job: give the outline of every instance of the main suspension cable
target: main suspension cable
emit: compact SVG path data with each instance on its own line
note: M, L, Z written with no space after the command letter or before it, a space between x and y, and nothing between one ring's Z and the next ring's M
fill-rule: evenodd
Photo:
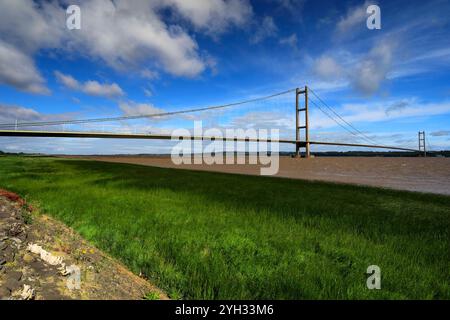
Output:
M284 95L288 93L295 92L296 89L290 89L288 90L270 95L246 100L222 105L212 106L200 108L195 108L184 110L151 114L136 115L132 116L127 116L103 118L82 119L74 120L45 121L34 122L30 122L10 123L0 124L0 127L7 128L27 127L42 126L47 126L69 124L77 124L90 123L107 122L116 121L131 120L147 118L154 118L168 116L191 113L203 111L222 109L227 108L234 107L240 105L247 104L270 99L279 96Z

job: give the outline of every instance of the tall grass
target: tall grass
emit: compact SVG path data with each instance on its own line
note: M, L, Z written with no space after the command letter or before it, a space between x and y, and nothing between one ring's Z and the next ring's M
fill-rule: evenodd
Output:
M41 210L65 222L87 239L120 260L135 272L142 272L174 298L212 299L414 299L450 298L450 197L296 180L167 169L131 165L47 158L8 157L0 157L0 187L19 193L30 201L39 202ZM367 266L376 264L381 268L381 290L367 290Z

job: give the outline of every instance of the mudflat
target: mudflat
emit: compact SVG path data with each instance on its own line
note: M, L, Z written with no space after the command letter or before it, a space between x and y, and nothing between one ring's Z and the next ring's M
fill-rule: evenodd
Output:
M381 157L319 157L307 159L282 156L279 161L279 171L275 176L298 179L313 180L363 185L411 191L450 195L450 158L427 158L419 157L415 158L401 157L397 158ZM259 175L262 165L244 164L221 165L189 164L175 165L171 160L170 156L90 156L74 157L70 158L80 158L101 161L136 164L160 167L223 172L242 174Z

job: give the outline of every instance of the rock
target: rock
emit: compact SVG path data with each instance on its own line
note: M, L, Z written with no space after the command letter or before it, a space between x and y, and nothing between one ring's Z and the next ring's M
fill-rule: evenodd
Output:
M35 294L35 290L28 285L24 284L22 292L20 296L22 300L29 300L34 299Z
M12 237L11 239L14 243L19 244L23 243L22 242L22 240L16 237Z
M13 223L10 228L8 232L9 235L13 237L18 235L23 232L23 225L20 223Z
M9 278L9 274L7 274L7 279L4 283L2 287L4 287L10 291L11 292L19 290L21 287L21 285L19 281L12 278Z
M11 262L13 261L15 257L15 253L13 249L10 247L8 247L4 249L2 253L3 257L7 262Z
M65 265L62 266L61 265L58 269L59 274L63 276L67 276L71 274L70 269L69 271Z
M0 266L3 266L7 261L4 259L0 259Z
M12 279L13 280L20 281L22 277L23 273L19 271L12 271L8 273L8 278Z
M35 254L39 254L41 259L45 262L53 266L60 265L63 263L63 258L59 256L56 256L45 250L40 246L36 244L29 244L27 248L27 250Z
M7 288L5 288L7 287L3 285L1 286L0 287L0 299L5 299L10 297L11 295L11 291Z
M23 257L23 261L27 263L31 263L31 262L35 261L35 258L29 254L27 253L25 253Z

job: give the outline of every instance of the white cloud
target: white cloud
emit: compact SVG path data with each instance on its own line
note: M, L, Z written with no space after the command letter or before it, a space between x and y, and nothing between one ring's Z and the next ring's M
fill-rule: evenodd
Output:
M111 97L109 98L114 97L123 96L124 94L123 90L115 83L111 84L101 84L96 81L88 81L84 83L83 88L83 92L89 95L98 96Z
M428 50L423 54L421 54L415 57L408 62L421 62L424 60L430 60L434 61L438 60L439 61L448 62L450 59L450 48L441 48L433 50Z
M301 20L302 18L303 9L305 2L306 4L306 0L263 0L265 1L274 3L275 7L274 11L278 11L283 13L286 17L286 14L293 15L291 16L296 18L294 19Z
M14 106L4 105L0 104L0 123L14 123L18 119L25 121L36 121L43 120L43 116L38 112L33 109L29 108L25 108L20 106Z
M409 106L411 102L407 100L403 100L393 103L386 108L386 111L385 111L388 116L392 113L400 111L404 109Z
M327 80L334 80L343 77L343 69L332 57L324 55L315 60L313 68L316 75L318 75L320 79Z
M77 97L72 97L71 99L74 103L79 104L81 102L80 99L76 98Z
M363 104L344 104L338 112L348 122L354 124L365 122L381 122L401 119L434 116L446 114L450 114L450 102L446 101L439 103L424 103L415 98L404 100L404 99ZM317 111L312 113L310 121L313 129L334 127L337 126L335 122L327 117L319 111ZM401 107L392 109L391 106L400 106Z
M93 96L97 96L111 98L119 97L124 95L123 91L116 83L108 84L100 84L99 82L90 80L83 83L81 83L70 75L64 74L58 71L55 71L55 75L59 82L60 82L65 86L73 90L80 91L86 94Z
M167 72L176 76L193 77L203 72L209 65L199 53L198 43L179 25L175 24L169 25L163 21L158 12L164 9L170 8L201 30L208 32L224 32L229 25L240 25L248 18L246 13L250 8L247 3L235 0L227 1L220 0L182 1L175 0L133 1L118 0L113 2L109 0L91 0L83 3L81 7L83 14L83 25L81 30L72 34L70 41L73 47L82 47L90 56L99 57L113 67L119 69L128 68L143 64L162 69Z
M59 114L44 114L37 111L35 109L21 106L13 105L0 104L0 124L14 124L17 119L19 122L49 121L58 119L59 120L72 119L73 114L69 113Z
M0 82L24 91L35 93L48 93L43 80L33 62L33 55L44 49L55 49L102 60L111 67L121 70L127 70L147 66L142 76L156 78L157 72L153 69L160 69L176 76L194 77L203 72L210 65L208 59L200 54L197 42L176 22L169 24L163 21L160 11L169 9L191 23L197 30L216 35L224 32L231 26L243 26L252 14L252 9L248 1L228 0L202 0L192 1L170 0L135 1L115 0L87 0L79 2L82 13L82 29L69 31L66 26L65 2L45 1L39 4L32 0L16 0L14 1L0 1L0 33L2 37L0 44ZM92 82L87 89L94 94L101 88ZM19 71L14 73L14 67ZM100 90L100 94L106 94Z
M372 48L368 53L356 55L344 50L324 54L312 62L312 72L321 82L329 83L332 87L340 83L342 88L349 85L364 95L369 95L373 94L379 90L381 86L386 80L401 76L393 72L394 64L394 55L397 45L393 38L391 39L382 39L376 42Z
M109 0L84 1L81 7L83 14L83 22L82 29L77 32L72 32L69 42L73 48L80 48L91 57L99 57L112 67L119 69L129 68L148 63L153 65L157 65L166 71L177 76L194 76L200 73L205 69L205 65L198 53L198 44L179 26L175 25L167 26L157 14L153 2L139 1L132 2L120 0L113 3Z
M298 40L297 36L295 33L290 36L285 38L280 39L279 43L283 45L287 45L295 49L297 48Z
M450 136L450 131L446 130L439 130L441 131L436 131L431 133L430 135L434 137Z
M46 2L38 4L30 0L18 0L16 1L0 1L0 33L2 38L0 41L0 83L5 84L26 92L37 94L49 94L50 92L46 86L45 81L37 69L33 61L32 56L37 50L43 47L50 48L54 48L60 46L60 41L63 30L60 26L65 24L65 12L59 8L55 2Z
M145 96L150 97L152 97L154 93L153 92L152 88L148 87L143 87L142 89L145 95Z
M58 81L68 88L75 90L80 90L81 87L78 81L71 76L69 75L64 74L58 71L55 71L54 73Z
M346 80L339 79L334 81L326 80L314 80L308 83L311 88L315 91L318 92L323 92L327 93L339 91L343 90L349 87L349 82Z
M179 0L167 0L161 2L174 8L182 17L190 22L198 29L204 30L208 33L213 34L222 33L232 26L243 26L248 22L253 13L251 6L247 0L197 0L193 1Z
M125 116L129 116L148 115L157 114L166 112L165 110L152 106L154 105L142 103L128 102L119 102L119 107L122 111Z
M337 30L340 34L344 34L350 31L358 30L356 27L358 25L362 26L358 29L367 28L365 21L368 16L366 10L369 4L366 0L365 4L349 9L346 16L342 17L337 24Z
M363 93L370 94L378 90L381 84L387 77L392 65L394 44L391 42L383 41L385 42L378 42L365 58L358 64L352 73L351 77L354 86Z
M31 53L41 48L52 48L59 47L65 30L65 10L60 7L56 1L44 1L39 4L31 0L16 0L14 1L0 1L0 32L4 41L9 43L27 53Z
M46 94L50 93L49 89L46 86L44 80L35 66L31 58L14 47L0 40L0 83L15 87L19 90L37 94Z
M265 16L262 20L260 24L258 24L258 26L256 30L250 39L251 43L255 44L260 42L267 38L277 35L278 29L272 17L268 16Z
M150 70L151 69L145 69L140 72L141 77L146 78L144 79L154 80L158 78L159 78L159 76L158 72Z

